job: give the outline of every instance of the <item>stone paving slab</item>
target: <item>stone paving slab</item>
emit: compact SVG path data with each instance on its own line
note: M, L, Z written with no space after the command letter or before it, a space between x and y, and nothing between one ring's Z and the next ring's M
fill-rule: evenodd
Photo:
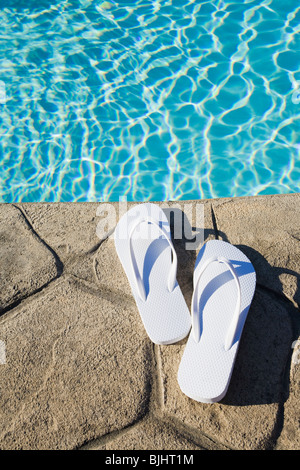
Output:
M0 324L0 336L6 345L6 364L0 366L0 400L1 420L0 449L67 449L77 447L86 441L127 426L144 414L147 406L151 364L151 345L136 314L132 303L125 302L101 292L94 292L70 278L63 278L52 284L42 294L37 295L2 318Z
M223 239L240 247L251 260L257 272L258 286L249 312L228 393L219 404L199 404L182 394L176 380L178 366L187 339L175 345L160 347L152 344L144 330L128 282L117 257L111 235L122 212L117 204L73 203L1 204L0 209L1 226L0 269L2 282L0 328L0 449L127 449L131 450L272 449L300 449L299 415L300 357L299 281L300 227L299 207L300 194L289 195L164 203L165 210L171 221L183 211L187 228L184 239L173 239L178 258L178 280L189 307L193 290L192 279L195 260L202 243L210 239ZM204 229L203 238L190 245L190 238ZM204 223L196 216L200 203L204 209Z
M0 280L1 284L0 297L0 313L4 311L10 306L16 303L21 299L30 295L58 276L60 269L60 263L50 248L37 234L32 228L20 210L12 205L0 204Z
M25 203L18 205L21 209L40 236L48 245L52 247L60 261L64 267L64 271L91 282L95 281L93 266L93 252L98 248L100 241L96 233L96 228L98 220L97 213L98 203Z
M156 417L150 416L115 436L115 438L102 443L94 443L85 447L85 449L90 450L150 450L154 449L165 450L203 450L203 448L196 444L190 439L185 438L181 433L177 431L175 427L167 423L161 422Z

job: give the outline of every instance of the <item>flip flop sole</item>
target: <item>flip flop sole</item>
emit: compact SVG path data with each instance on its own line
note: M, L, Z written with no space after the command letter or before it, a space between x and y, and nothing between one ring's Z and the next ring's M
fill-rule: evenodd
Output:
M227 351L225 347L225 339L233 318L238 294L236 283L227 265L219 263L210 263L199 281L200 298L199 303L199 318L201 331L200 340L196 341L191 331L181 360L178 372L178 383L183 393L197 401L207 403L219 402L226 394L230 381L243 329L255 290L256 276L254 269L249 259L236 247L223 241L215 240L208 242L203 246L198 255L194 273L194 286L197 281L201 268L210 258L220 257L225 258L232 264L239 281L241 300L239 317L232 345Z
M191 325L190 313L177 281L173 290L169 293L168 286L168 277L171 265L172 253L169 242L162 235L158 227L144 220L150 217L164 228L171 241L171 234L168 219L160 207L153 203L139 204L127 212L120 220L115 231L115 244L118 255L126 274L144 326L149 338L156 344L171 344L181 340L188 335ZM142 220L132 236L132 247L138 270L142 278L146 294L146 301L142 300L137 292L128 239L133 225L137 222L137 218Z

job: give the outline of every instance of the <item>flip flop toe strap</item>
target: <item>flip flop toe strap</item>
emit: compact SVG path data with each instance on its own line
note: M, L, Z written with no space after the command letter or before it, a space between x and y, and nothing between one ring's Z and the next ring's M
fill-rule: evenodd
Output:
M146 222L150 223L156 226L167 241L172 251L172 255L171 266L168 278L168 289L171 293L175 287L176 283L177 265L177 257L176 252L167 232L164 228L160 226L158 222L150 217L145 217L137 220L132 226L128 236L130 259L133 272L133 275L137 291L140 299L145 302L147 297L145 288L144 283L139 271L133 249L132 242L132 238L133 234L136 229L141 223Z
M234 267L230 260L224 257L211 257L204 263L199 272L194 288L194 292L193 294L191 311L192 317L192 329L194 340L199 343L201 335L199 304L200 304L199 282L204 272L211 263L216 262L225 264L228 268L232 275L235 281L237 288L237 299L234 313L228 330L225 339L224 348L226 352L232 347L234 340L238 324L241 307L241 289L239 279Z

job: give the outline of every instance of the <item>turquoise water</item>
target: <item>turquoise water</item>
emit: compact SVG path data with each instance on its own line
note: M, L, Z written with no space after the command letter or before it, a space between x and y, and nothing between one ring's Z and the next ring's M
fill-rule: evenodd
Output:
M0 202L63 201L116 201L122 196L130 200L171 200L299 192L300 175L300 6L298 0L193 1L183 0L125 0L106 2L94 0L2 0L0 7L0 198Z

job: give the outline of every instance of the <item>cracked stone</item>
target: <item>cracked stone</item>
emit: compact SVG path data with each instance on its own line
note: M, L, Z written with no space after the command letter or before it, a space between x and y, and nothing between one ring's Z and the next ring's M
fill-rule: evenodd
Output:
M154 418L147 418L127 430L105 444L88 446L85 448L96 450L146 450L150 449L171 450L202 450L202 448L196 444L190 439L188 439L178 432L174 427L167 423L161 422Z
M0 303L0 311L6 309L11 305L35 292L59 275L56 260L53 254L38 236L34 232L30 227L23 215L18 209L11 205L5 204L0 204L0 220L1 224L0 233L0 280L1 284Z
M140 418L147 410L149 395L149 385L152 356L151 344L131 303L98 291L92 292L83 285L69 278L60 278L24 305L16 308L0 320L0 337L6 346L6 364L0 365L0 398L1 420L0 449L74 449L86 442L113 431L119 430Z
M101 204L95 203L24 203L20 205L27 215L36 231L56 252L63 264L64 268L64 272L74 275L93 284L97 282L94 271L93 264L93 252L101 242L97 234L97 225L101 219L97 214L97 210Z
M299 195L192 201L191 208L204 202L205 218L204 241L215 238L217 226L220 238L240 246L254 263L259 283L245 327L228 393L221 403L211 405L194 402L182 394L177 383L177 371L185 343L154 348L156 355L141 323L127 280L110 239L101 242L95 230L101 217L97 212L99 203L19 204L30 224L15 206L0 205L2 244L0 248L2 289L1 300L6 312L0 319L0 414L1 418L0 449L75 449L88 443L108 449L158 448L163 449L210 448L210 442L214 448L261 449L272 448L277 439L276 449L298 449L300 440L298 404L300 387L299 364L293 361L300 357L299 344L291 359L291 343L300 334L296 307L299 303ZM191 250L186 249L185 240L174 239L179 262L178 280L189 306L193 290L192 277L197 252L201 244ZM191 226L198 228L186 200L186 215ZM60 260L64 266L64 274L56 280ZM110 230L114 228L119 215L111 219ZM17 301L26 297L24 301L16 306ZM210 216L213 206L215 220ZM87 281L76 281L75 276Z
M76 255L82 255L97 246L100 241L96 233L97 223L98 219L97 214L98 203L36 203L32 204L28 203L24 203L20 205L29 218L34 228L37 232L57 253L64 262L68 257Z
M271 445L276 427L280 400L283 384L283 376L292 341L292 329L289 314L283 301L279 302L266 292L257 289L245 325L233 373L227 394L220 403L210 404L199 403L185 396L180 390L176 377L185 342L167 347L160 347L161 367L161 377L164 394L164 408L166 412L180 420L184 424L202 432L213 440L235 449L266 449Z

